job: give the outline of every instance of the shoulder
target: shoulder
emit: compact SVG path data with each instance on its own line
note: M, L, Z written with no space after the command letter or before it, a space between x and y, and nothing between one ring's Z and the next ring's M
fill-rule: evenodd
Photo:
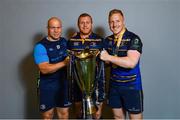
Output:
M102 39L104 38L96 33L92 33L91 35L93 39Z
M139 36L132 32L128 31L127 34L126 33L128 39L130 39L130 42L129 46L130 44L129 49L132 50L136 50L141 53L142 53L142 49L143 45L141 40Z
M141 40L139 36L133 32L127 30L125 33L125 36L130 37L128 38L135 40L133 39L137 39Z
M67 39L63 37L62 38L61 36L60 41L65 42L67 42Z
M48 42L47 37L45 37L38 42L35 44L43 44L47 42Z
M34 49L38 49L45 48L44 44L47 40L45 36L44 38L39 41L35 44Z
M37 43L34 48L34 52L46 51L46 47L42 44L41 43Z
M114 35L109 35L111 36L108 36L104 39L107 40L114 40Z
M70 39L76 39L80 38L80 33L79 32L75 32L71 37Z

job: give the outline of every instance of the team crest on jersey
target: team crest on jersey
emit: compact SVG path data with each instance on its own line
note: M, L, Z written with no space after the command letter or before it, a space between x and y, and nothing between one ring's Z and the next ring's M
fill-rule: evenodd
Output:
M56 48L59 49L60 49L60 45L57 45Z
M124 46L125 45L125 41L122 40L120 46Z
M42 110L46 109L46 105L42 104L40 106L41 111Z
M109 45L112 46L113 45L112 41L109 41Z
M135 44L138 44L139 43L139 39L137 37L134 41Z

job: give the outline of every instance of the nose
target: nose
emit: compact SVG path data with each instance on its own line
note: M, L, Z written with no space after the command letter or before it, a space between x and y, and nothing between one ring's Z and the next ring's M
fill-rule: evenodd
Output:
M87 27L87 23L84 23L84 27Z
M61 29L59 27L55 27L54 30L56 32L57 32Z
M119 24L116 22L115 22L113 23L113 27L115 27Z

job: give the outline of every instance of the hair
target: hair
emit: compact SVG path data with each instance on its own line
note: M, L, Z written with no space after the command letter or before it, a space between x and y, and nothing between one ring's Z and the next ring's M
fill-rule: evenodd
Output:
M80 18L83 17L90 17L91 21L92 24L93 22L91 15L90 15L87 13L82 13L78 18L78 23L79 25Z
M113 14L120 13L118 14L122 15L122 17L124 17L123 12L121 10L117 9L114 9L110 11L109 14L109 20L110 18Z

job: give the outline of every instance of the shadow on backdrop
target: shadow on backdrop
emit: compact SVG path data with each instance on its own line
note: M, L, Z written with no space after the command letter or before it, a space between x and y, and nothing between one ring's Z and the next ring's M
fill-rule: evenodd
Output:
M67 40L71 38L77 31L75 28L71 27L69 29L68 27L66 31L65 32L65 36L64 36Z
M105 28L104 28L101 26L96 26L98 27L94 27L94 33L95 33L99 35L104 38L106 34L105 33Z
M43 33L39 33L35 35L32 42L33 42L32 47L32 51L25 56L24 57L21 61L19 65L19 72L21 79L22 86L24 87L25 93L26 94L24 100L25 98L25 109L24 107L25 113L24 118L27 119L40 118L40 115L38 105L39 102L38 101L37 89L37 85L38 69L34 62L33 53L33 48L36 42L37 42L42 39L42 38L44 35Z

